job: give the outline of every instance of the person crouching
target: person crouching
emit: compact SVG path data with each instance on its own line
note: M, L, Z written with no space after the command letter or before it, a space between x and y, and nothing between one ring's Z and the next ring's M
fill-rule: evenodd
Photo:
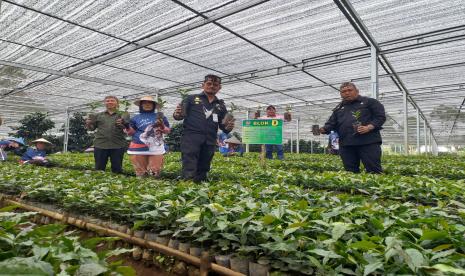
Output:
M22 164L30 164L42 166L51 166L51 164L47 158L46 157L46 151L48 147L52 145L53 144L45 139L41 138L33 141L34 147L28 147L26 151L22 156L20 162Z
M139 114L133 117L130 121L129 125L126 129L126 133L133 137L127 152L130 156L131 161L135 170L136 176L141 177L148 175L158 177L162 169L165 151L163 135L170 132L169 123L166 117L160 112L155 112L157 104L152 96L145 96L133 103L139 107Z

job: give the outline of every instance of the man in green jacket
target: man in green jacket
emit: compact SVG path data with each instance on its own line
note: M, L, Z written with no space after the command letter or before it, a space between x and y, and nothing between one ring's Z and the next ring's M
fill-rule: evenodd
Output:
M122 173L122 161L128 144L125 138L125 133L123 132L124 126L129 120L129 114L126 113L122 115L118 114L119 99L114 96L108 96L104 98L105 111L90 116L86 120L86 128L92 131L96 130L94 142L94 148L95 170L105 170L108 159L110 159L112 172L117 173Z

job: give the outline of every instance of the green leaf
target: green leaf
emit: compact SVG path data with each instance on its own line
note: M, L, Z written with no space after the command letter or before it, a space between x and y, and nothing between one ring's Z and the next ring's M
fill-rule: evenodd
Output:
M417 268L421 267L421 266L425 265L425 260L421 252L416 249L412 248L409 248L405 250L406 253L409 257L409 259L407 259L407 263L410 268L415 272L416 272Z
M136 222L135 220L133 227L131 229L135 231L136 230L137 230L147 222L144 220L137 220Z
M28 258L15 257L15 258L8 259L0 262L0 273L3 275L35 275L39 276L46 275L54 275L53 267L48 263L36 259L32 257Z
M380 230L384 230L384 226L382 222L376 218L371 218L370 221L373 226L377 229Z
M369 274L374 272L379 269L383 268L383 263L381 262L374 262L369 264L364 267L364 276L369 275Z
M461 268L455 268L451 266L444 264L437 264L433 266L433 268L445 273L452 273L458 275L465 275L465 270Z
M350 224L340 222L337 222L333 223L334 226L332 230L332 238L335 242L336 241L345 234L346 231L350 228Z
M225 210L225 208L221 205L217 203L213 203L209 204L210 209L214 211L220 212L224 212Z
M5 207L4 207L0 209L0 212L10 212L20 207L17 205L10 205Z
M270 214L266 215L262 218L264 224L268 225L273 223L276 219L276 217Z
M309 252L314 253L320 256L327 258L343 258L343 257L331 251L320 249L312 249L314 250L309 250Z
M424 229L422 233L422 235L420 239L421 241L430 240L437 240L445 238L449 235L448 234L446 231L440 231L434 230Z
M88 263L80 266L78 270L76 271L76 275L83 276L97 276L102 273L106 272L108 269L105 267L97 263Z
M378 245L370 241L365 240L361 240L363 241L360 241L353 243L349 245L350 248L366 250L374 249L378 247Z
M431 250L434 252L441 251L449 248L453 246L453 244L443 244L438 246L437 246Z
M95 249L99 243L106 242L111 242L119 240L121 238L115 237L95 237L83 241L82 244L85 247L90 249L95 250Z
M126 266L118 266L114 271L119 273L124 276L136 276L136 272L135 271L132 267Z
M291 227L293 228L288 228L284 231L284 235L285 237L288 236L288 235L293 233L301 228L302 227Z
M107 256L107 258L112 256L116 256L127 253L131 252L135 249L118 248L107 252L105 255L106 258Z
M185 215L184 218L185 220L190 221L196 222L200 220L201 214L201 212L199 208L193 208L195 209Z
M35 228L26 235L29 237L37 238L46 237L51 237L56 236L64 230L67 226L68 225L60 224L50 224L41 226Z
M446 257L455 253L457 251L454 249L449 249L451 250L442 251L434 255L431 259L432 262L433 260Z

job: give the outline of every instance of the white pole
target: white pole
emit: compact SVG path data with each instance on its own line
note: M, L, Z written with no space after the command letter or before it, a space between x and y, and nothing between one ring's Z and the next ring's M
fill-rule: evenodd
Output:
M377 99L379 98L379 91L378 66L378 62L377 57L378 59L378 53L375 46L374 48L373 44L371 47L370 68L371 86L372 98Z
M408 155L408 107L407 94L404 90L403 93L403 122L404 126L403 133L403 142L404 154L407 155Z
M423 122L423 126L424 142L424 153L426 154L428 153L427 148L427 131L426 120L424 120Z
M422 153L420 151L420 120L419 109L417 109L416 112L416 137L417 151L416 149L417 154L418 154Z
M291 137L290 135L291 138L290 145L290 152L293 153L293 132L290 133Z
M299 154L300 152L300 118L297 118L296 122L297 126L297 139L296 144L297 148L296 149L296 153Z
M64 153L67 153L68 151L68 144L69 134L69 130L70 114L68 106L66 109L66 117L64 133L63 150Z
M250 119L250 111L251 110L247 109L246 116L247 119ZM246 144L246 153L249 153L250 149L250 148L249 144Z

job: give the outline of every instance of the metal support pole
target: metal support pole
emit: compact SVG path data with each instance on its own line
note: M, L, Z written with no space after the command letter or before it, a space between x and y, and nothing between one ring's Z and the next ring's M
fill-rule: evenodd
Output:
M299 154L300 152L300 118L297 118L296 122L297 128L297 135L296 148L297 146L296 150L296 153Z
M70 114L68 106L66 109L66 117L64 133L63 150L64 153L67 153L68 151L68 144L69 134L69 130Z
M428 132L428 152L431 153L432 153L431 140L431 129L429 129Z
M290 152L293 153L293 132L290 133L291 137L290 135L291 138L290 143Z
M403 140L404 154L407 155L408 155L408 107L407 94L404 90L403 93L403 123L404 127L403 132Z
M416 111L416 140L417 148L416 150L417 154L420 154L420 114L418 108Z
M313 154L313 140L310 140L311 146L311 154Z
M424 143L424 153L427 154L427 129L426 122L424 119L423 123L423 127Z
M371 48L370 65L371 90L372 94L372 98L377 99L379 98L379 89L378 68L378 53L376 48L372 44Z
M247 109L246 116L247 119L250 119L250 111L251 110ZM250 149L250 145L248 144L244 145L246 146L246 153L249 153Z

